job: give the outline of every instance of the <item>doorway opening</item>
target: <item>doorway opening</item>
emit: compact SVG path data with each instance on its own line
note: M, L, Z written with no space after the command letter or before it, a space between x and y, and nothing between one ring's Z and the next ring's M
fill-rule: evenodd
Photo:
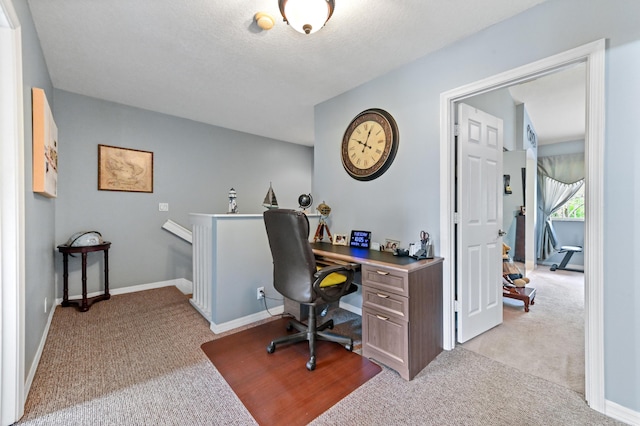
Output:
M563 255L551 253L544 261L536 247L540 245L535 226L546 222L538 216L537 185L538 157L545 159L546 169L553 173L563 172L559 179L568 183L568 179L580 181L584 176L585 82L585 63L580 64L534 80L465 99L462 103L503 119L504 145L502 169L497 178L501 184L497 192L497 201L503 202L502 219L498 218L504 231L502 239L509 251L498 262L503 266L502 273L523 273L531 280L521 292L534 298L503 298L499 274L490 275L486 288L493 290L493 304L485 309L470 311L472 307L485 305L468 306L469 298L459 289L460 283L473 284L459 279L457 299L459 304L456 340L462 347L504 364L556 383L585 396L584 339L584 274L566 271L556 272L549 270L553 263L560 263ZM563 245L584 246L583 208L579 210L579 219L561 219L555 223ZM490 329L481 326L483 317L491 312L492 306L503 313L501 325ZM458 191L464 185L462 204L468 199L469 185L460 184L466 168L458 166ZM456 225L464 238L464 228L472 217L458 210L460 219ZM458 158L464 153L464 138L458 137ZM467 327L459 328L469 323L479 331L478 335L469 335ZM582 252L572 259L582 268ZM463 135L464 122L458 118L459 135ZM473 315L474 321L460 320L460 315ZM465 261L464 244L457 251ZM532 314L527 314L529 302L533 302ZM464 262L457 266L464 271ZM470 274L458 273L462 278ZM525 284L516 280L517 286ZM482 197L487 203L490 197Z
M585 398L590 407L604 413L603 270L602 244L603 240L603 195L604 189L603 164L604 140L605 40L600 40L447 92L441 95L440 187L441 225L441 246L444 257L443 295L444 349L453 349L456 343L455 326L456 317L455 282L456 229L455 190L455 155L454 132L455 104L467 98L494 90L529 81L579 63L584 63L587 70L586 91L587 95L585 141L585 174L586 190L585 247L585 352Z

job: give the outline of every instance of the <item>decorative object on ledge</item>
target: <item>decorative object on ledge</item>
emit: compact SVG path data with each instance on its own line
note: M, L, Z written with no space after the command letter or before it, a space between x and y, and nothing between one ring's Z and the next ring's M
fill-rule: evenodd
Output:
M313 202L313 198L310 193L308 194L301 194L298 198L299 208L305 211L311 206Z
M153 152L103 145L98 145L98 189L102 190L153 193Z
M233 214L238 213L237 198L237 194L234 188L229 189L228 197L229 203L228 212L229 214Z
M39 88L32 88L33 108L33 178L32 191L50 198L55 198L57 194L58 160L58 130L48 103L46 97L44 90Z
M254 16L255 21L259 28L266 31L272 29L275 24L275 19L269 14L265 12L257 12Z
M314 33L323 27L333 14L335 4L335 0L278 0L280 11L285 21L295 30L304 34L310 34Z
M331 212L331 208L323 201L317 208L321 215L316 232L314 236L314 242L317 242L318 240L323 241L324 235L324 230L326 229L327 234L329 241L332 241L332 237L326 220Z
M270 186L266 195L263 202L263 206L267 208L268 209L276 209L279 207L278 204L275 194L273 190L271 182L270 181Z

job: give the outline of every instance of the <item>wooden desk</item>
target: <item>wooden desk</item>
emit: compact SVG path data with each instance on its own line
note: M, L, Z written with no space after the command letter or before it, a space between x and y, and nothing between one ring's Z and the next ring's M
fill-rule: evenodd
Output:
M381 252L316 242L311 245L319 263L343 262L360 264L362 280L362 350L363 356L374 359L397 371L403 379L410 380L442 351L443 331L442 307L443 303L442 282L442 258L429 259L417 261L409 257L398 257L388 252Z
M63 296L62 307L77 306L81 312L87 312L93 303L104 300L110 299L109 289L108 268L108 252L111 242L105 242L102 244L91 246L75 247L64 244L57 247L59 251L63 254ZM87 252L104 251L104 264L105 286L104 294L87 299L87 279L86 275L87 263ZM82 299L76 300L69 300L68 291L68 254L81 253L82 259Z

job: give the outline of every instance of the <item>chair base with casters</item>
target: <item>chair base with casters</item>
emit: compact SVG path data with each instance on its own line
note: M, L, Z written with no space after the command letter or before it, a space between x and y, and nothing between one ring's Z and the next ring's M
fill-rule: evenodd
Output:
M578 272L585 272L582 270L567 268L567 266L574 253L578 253L583 251L583 248L578 246L562 246L558 252L559 253L565 253L565 254L560 264L554 264L550 267L550 271L563 270Z
M320 325L316 325L316 306L313 304L307 305L309 308L309 314L308 325L294 319L290 320L287 326L288 331L295 329L298 333L286 335L271 341L267 347L267 353L274 353L277 345L300 342L308 340L309 342L310 357L305 367L310 371L314 370L316 366L316 359L315 352L317 340L321 340L333 342L341 344L348 351L352 351L353 347L353 340L349 337L325 331L327 329L333 329L334 323L332 319L325 322Z

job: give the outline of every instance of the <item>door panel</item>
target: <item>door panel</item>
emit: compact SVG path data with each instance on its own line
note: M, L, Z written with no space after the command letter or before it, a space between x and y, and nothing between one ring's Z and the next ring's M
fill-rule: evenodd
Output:
M459 128L458 145L458 176L457 201L459 218L457 244L457 280L458 319L457 340L462 343L495 326L502 322L501 238L499 232L502 222L502 149L503 145L502 120L461 103L458 107Z

